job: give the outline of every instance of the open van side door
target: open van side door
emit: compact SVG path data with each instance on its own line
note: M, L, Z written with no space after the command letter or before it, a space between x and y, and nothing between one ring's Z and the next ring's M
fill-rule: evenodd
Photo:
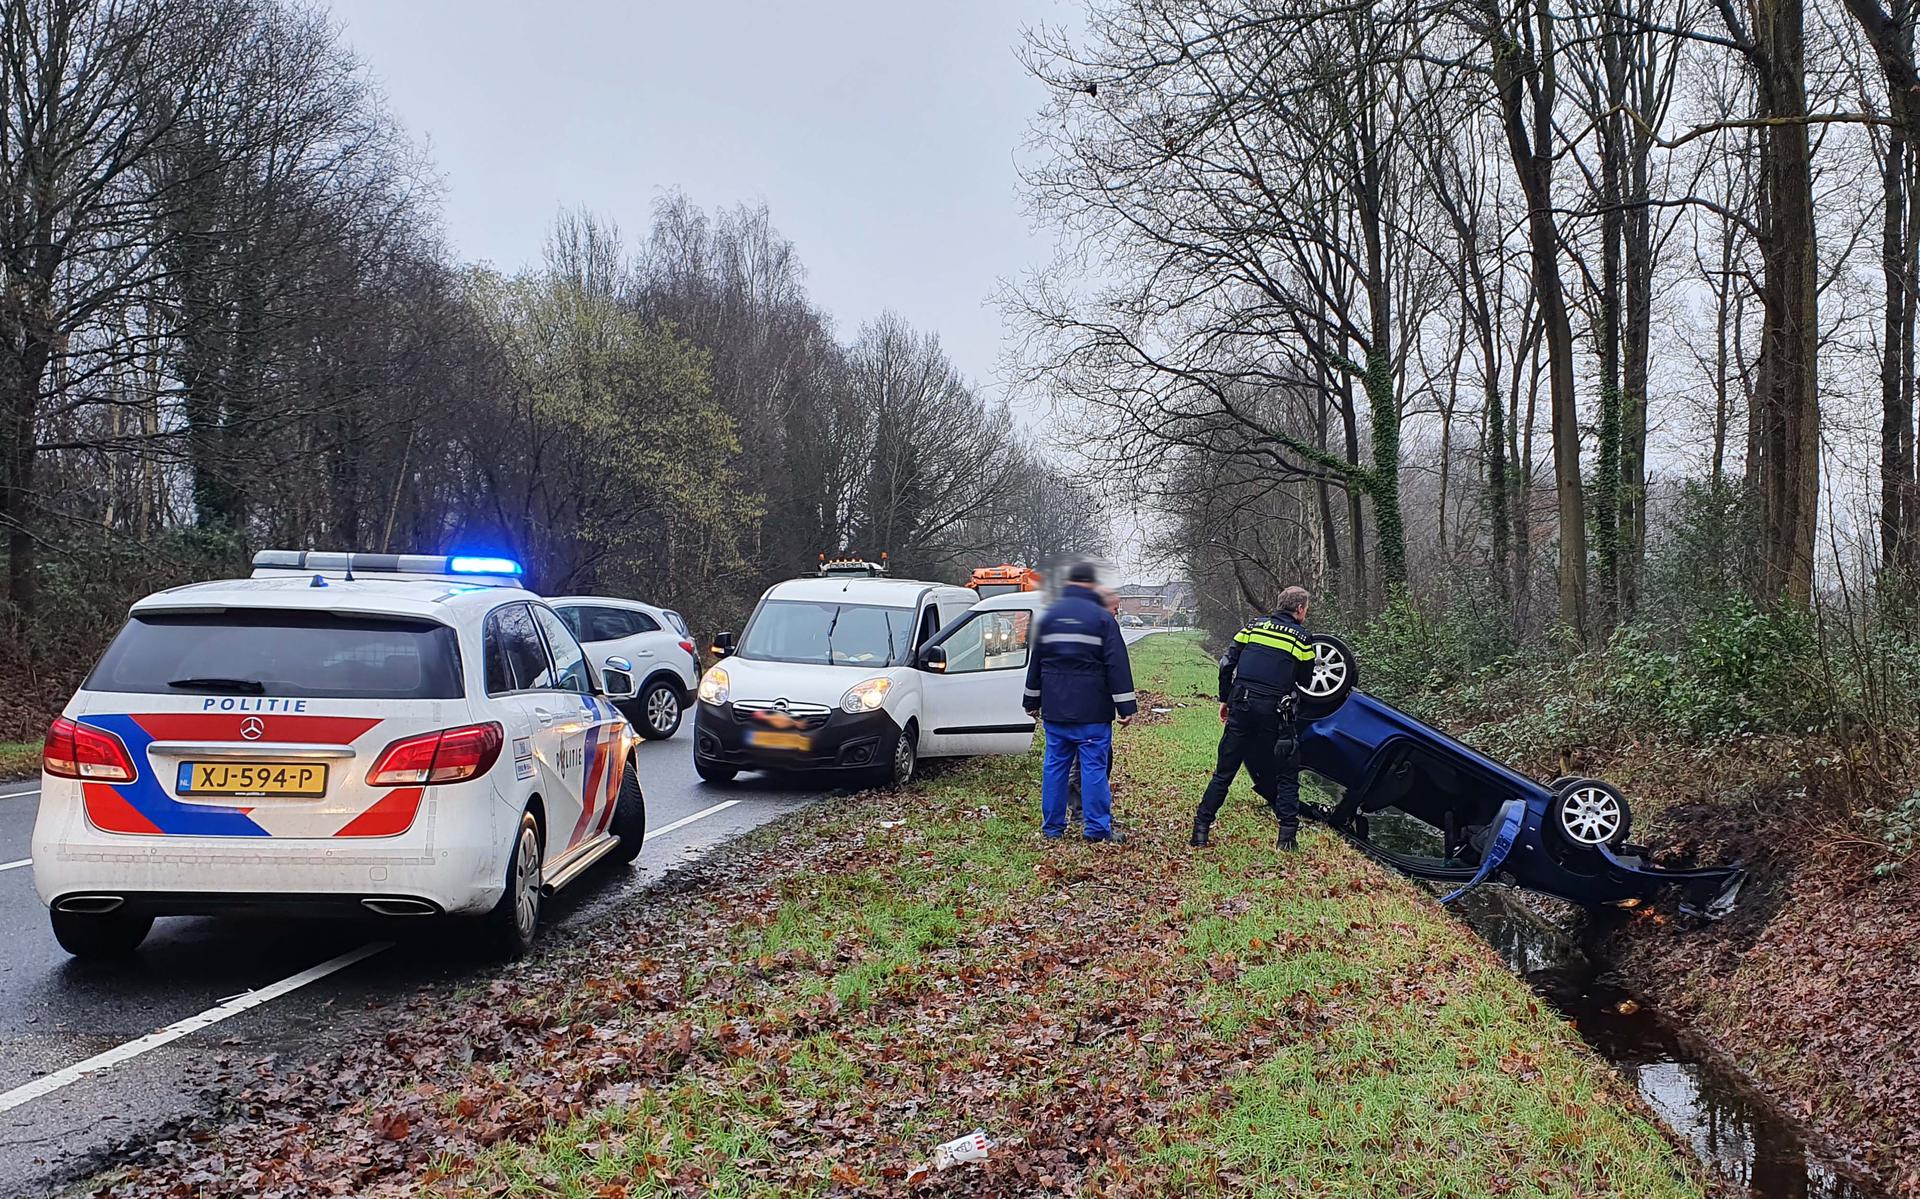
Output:
M1038 592L1005 594L981 601L939 634L922 652L919 660L923 689L923 722L920 741L921 753L930 756L1025 753L1031 746L1037 724L1023 709L1026 671L1044 600ZM939 650L930 664L926 648Z

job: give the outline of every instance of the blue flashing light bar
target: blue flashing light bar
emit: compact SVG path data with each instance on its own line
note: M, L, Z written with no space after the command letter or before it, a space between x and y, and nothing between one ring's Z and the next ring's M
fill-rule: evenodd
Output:
M294 573L344 580L359 577L393 576L434 579L480 586L523 586L524 568L512 558L486 555L441 556L290 550L262 550L254 556L255 578Z
M523 574L523 567L516 561L505 557L455 556L449 560L449 569L452 573L519 576Z

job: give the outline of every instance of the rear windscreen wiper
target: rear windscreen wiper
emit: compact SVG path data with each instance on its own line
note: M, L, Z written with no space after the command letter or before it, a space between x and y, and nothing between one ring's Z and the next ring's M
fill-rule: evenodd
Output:
M189 677L169 681L168 687L184 690L230 694L264 695L266 689L264 684L258 680L222 677Z

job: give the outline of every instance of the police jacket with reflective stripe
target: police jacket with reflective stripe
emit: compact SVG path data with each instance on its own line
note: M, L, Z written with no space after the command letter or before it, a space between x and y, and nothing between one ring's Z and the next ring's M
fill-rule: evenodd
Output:
M1090 588L1070 584L1041 617L1029 658L1024 705L1053 724L1090 724L1111 722L1116 716L1132 716L1137 709L1128 653L1117 621Z
M1219 689L1221 701L1228 702L1235 682L1262 692L1277 695L1289 694L1295 686L1306 684L1311 677L1316 653L1303 626L1287 614L1275 614L1253 620L1237 634L1219 662Z

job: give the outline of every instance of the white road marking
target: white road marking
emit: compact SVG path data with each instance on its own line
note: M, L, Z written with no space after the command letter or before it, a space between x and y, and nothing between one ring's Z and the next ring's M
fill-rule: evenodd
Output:
M0 1113L7 1112L88 1076L113 1067L173 1041L264 1004L390 948L393 942L374 941L265 987L235 997L205 1011L0 1094Z
M209 1009L0 1094L0 1113L5 1113L91 1075L109 1069L183 1037L274 1000L386 950L394 943L376 940L262 988L227 999ZM741 800L729 800L711 806L645 835L648 841L740 804ZM0 871L30 864L31 858L0 865Z
M740 804L742 800L729 800L714 805L658 829L652 830L645 834L644 841L650 841L658 837L677 830L704 818Z
M41 793L41 788L35 788L30 790L15 791L0 793L0 800L36 796Z

